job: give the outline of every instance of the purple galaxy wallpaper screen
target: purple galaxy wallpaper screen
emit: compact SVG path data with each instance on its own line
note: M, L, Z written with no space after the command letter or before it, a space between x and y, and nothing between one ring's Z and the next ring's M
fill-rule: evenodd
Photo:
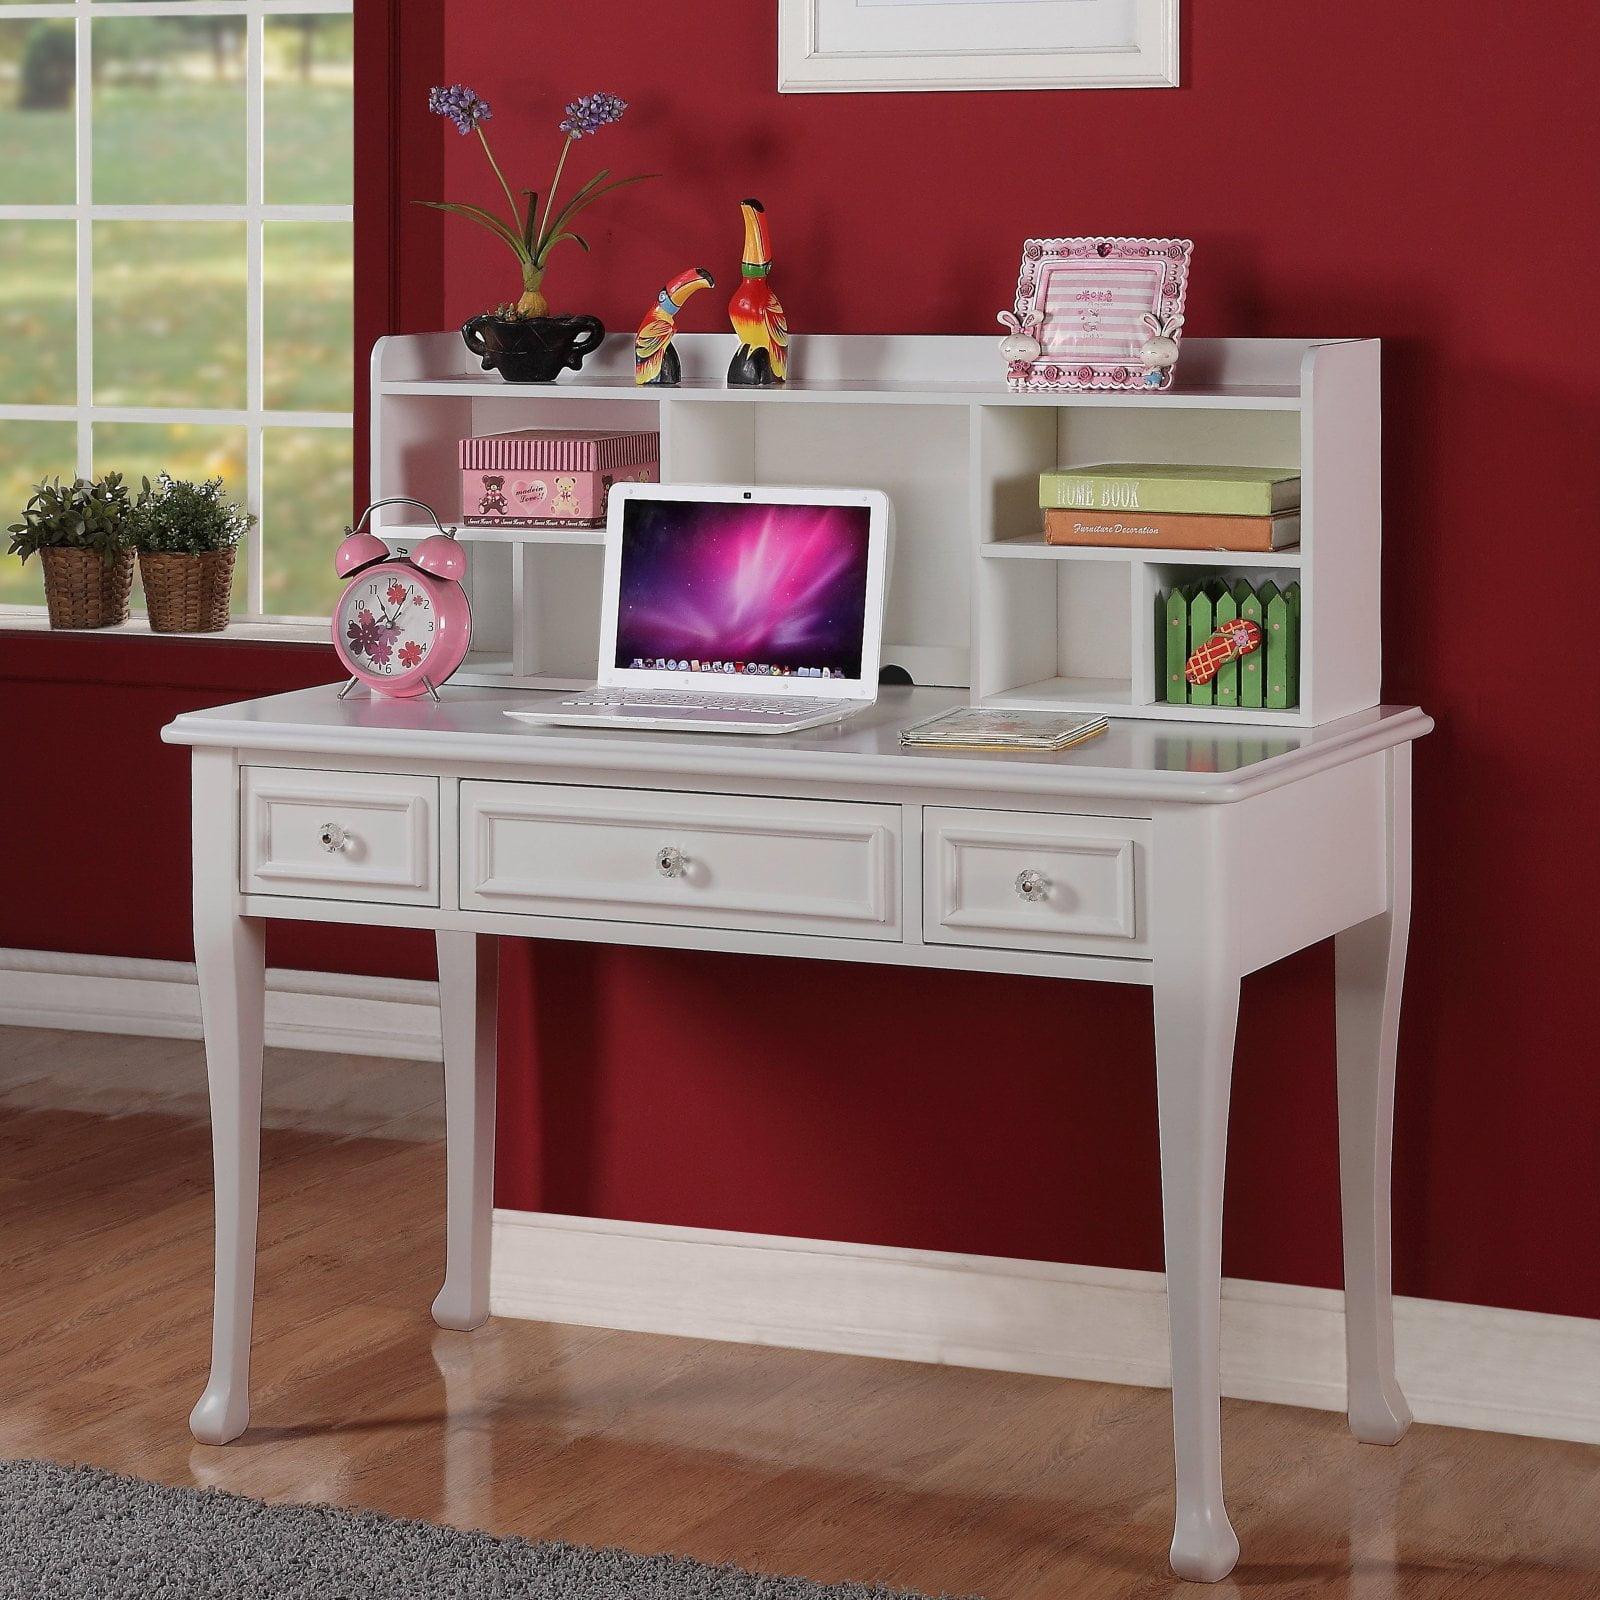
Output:
M867 584L870 510L865 506L751 505L711 502L635 501L627 504L621 549L616 667L855 678L860 676Z

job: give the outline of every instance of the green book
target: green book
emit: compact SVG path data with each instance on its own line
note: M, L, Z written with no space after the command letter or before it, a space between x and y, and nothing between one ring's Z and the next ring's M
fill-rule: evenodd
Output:
M1087 509L1159 513L1266 517L1300 507L1300 476L1298 470L1280 467L1171 465L1130 463L1099 463L1044 472L1040 478L1040 505L1047 509Z

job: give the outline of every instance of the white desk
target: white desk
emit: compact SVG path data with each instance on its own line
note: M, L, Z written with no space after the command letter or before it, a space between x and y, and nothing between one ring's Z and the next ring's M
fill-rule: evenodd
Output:
M265 918L425 927L437 932L447 1096L447 1273L432 1314L446 1328L475 1328L487 1318L495 1076L496 934L1027 973L1148 985L1153 990L1177 1474L1173 1569L1191 1580L1221 1579L1239 1554L1221 1492L1219 1318L1224 1157L1240 977L1319 939L1336 935L1338 1074L1351 1429L1361 1441L1394 1444L1410 1422L1393 1370L1388 1200L1396 1033L1409 917L1410 743L1433 727L1417 708L1382 707L1312 729L1279 730L1119 722L1102 738L1058 756L902 751L898 727L967 699L955 690L888 690L875 712L836 728L777 738L527 728L500 715L527 694L453 687L439 704L337 698L331 686L180 716L163 737L193 747L194 914L213 1118L218 1241L211 1378L189 1421L196 1439L221 1445L246 1430L258 1187Z

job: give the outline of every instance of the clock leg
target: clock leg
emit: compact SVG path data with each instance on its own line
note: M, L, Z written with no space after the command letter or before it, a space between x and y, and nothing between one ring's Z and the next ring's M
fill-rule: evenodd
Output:
M340 701L344 700L353 689L357 687L360 681L357 677L351 676L338 692L337 699Z
M431 699L436 703L440 702L440 697L433 683L424 675L422 679L423 686Z

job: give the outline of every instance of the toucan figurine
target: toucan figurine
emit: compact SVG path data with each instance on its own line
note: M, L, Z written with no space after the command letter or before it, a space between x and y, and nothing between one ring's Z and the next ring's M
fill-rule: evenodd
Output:
M637 385L677 386L681 380L681 363L673 344L677 316L688 299L701 289L714 286L715 279L705 267L682 271L662 288L657 300L638 329L635 340L636 380Z
M771 255L764 209L759 200L749 199L740 202L746 229L740 283L730 301L729 315L741 343L730 365L727 382L730 387L769 387L785 382L787 366L788 329L783 309L768 280L771 267Z

